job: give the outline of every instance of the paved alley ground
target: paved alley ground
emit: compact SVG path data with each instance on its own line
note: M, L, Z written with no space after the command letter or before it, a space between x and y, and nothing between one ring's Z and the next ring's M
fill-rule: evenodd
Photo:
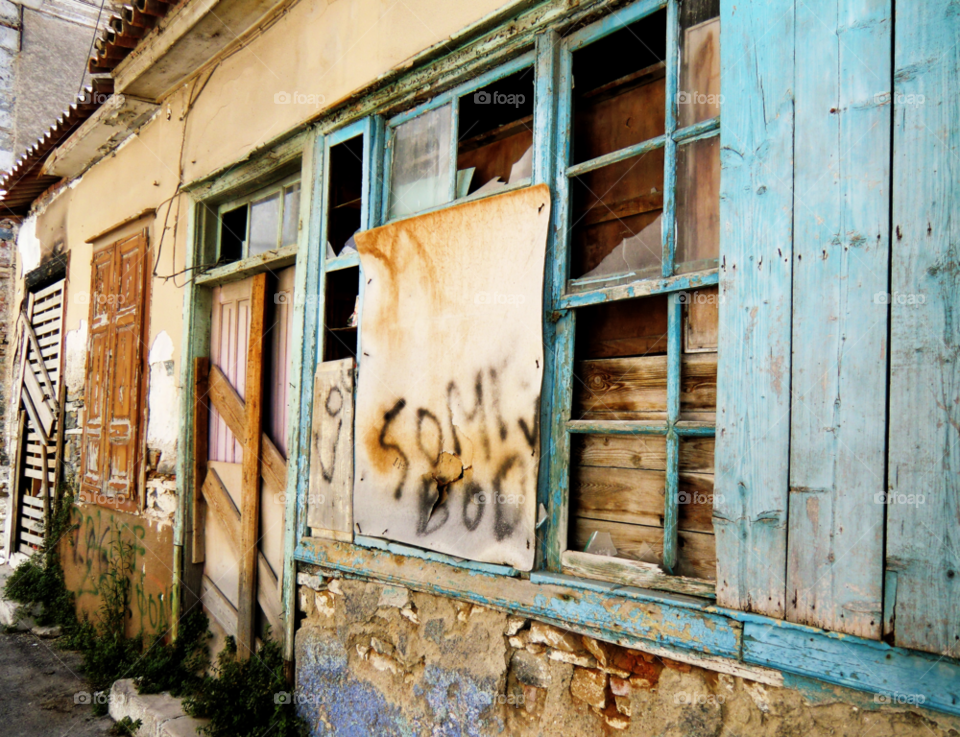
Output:
M113 722L109 717L94 717L90 704L75 704L74 695L79 692L89 692L90 688L81 675L81 657L77 653L59 650L55 640L42 639L30 633L0 634L0 734L6 737L83 737L108 734Z

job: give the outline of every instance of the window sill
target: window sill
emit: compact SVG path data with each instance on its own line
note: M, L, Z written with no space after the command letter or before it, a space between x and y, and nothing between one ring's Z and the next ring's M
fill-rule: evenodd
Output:
M205 272L197 274L194 278L195 285L211 287L242 279L264 270L266 267L279 268L295 264L298 248L298 244L292 244L281 248L269 251L238 261L212 268Z
M300 540L294 559L360 579L403 586L418 591L462 600L532 618L583 634L713 670L776 686L788 686L817 690L816 680L873 694L921 694L923 707L960 716L954 685L960 681L960 661L893 647L887 644L719 607L692 597L579 579L560 574L532 573L528 581L388 551L314 538Z
M568 282L567 293L558 298L556 304L556 309L569 309L587 306L620 299L634 298L715 285L719 283L718 269L714 268L707 270L687 273L666 277L639 279L630 283L601 287L591 287L586 283L573 280Z

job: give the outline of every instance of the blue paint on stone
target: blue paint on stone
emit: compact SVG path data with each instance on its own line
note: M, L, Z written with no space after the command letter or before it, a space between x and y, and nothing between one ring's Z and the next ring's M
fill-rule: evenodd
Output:
M477 678L465 672L445 669L431 664L426 665L421 682L412 685L415 702L404 704L404 709L393 703L373 684L357 678L350 672L347 649L333 635L316 630L299 632L297 640L297 711L310 725L311 737L366 737L373 735L388 737L412 737L429 733L432 737L476 737L503 732L505 725L493 707L498 695L496 679L489 677Z

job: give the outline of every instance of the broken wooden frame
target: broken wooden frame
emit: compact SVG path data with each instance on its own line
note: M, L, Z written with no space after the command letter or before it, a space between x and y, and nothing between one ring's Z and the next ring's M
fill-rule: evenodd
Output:
M537 97L548 102L538 108L539 116L535 133L535 181L552 181L552 174L543 175L545 168L553 166L553 142L557 136L556 113L551 95L559 78L555 28L594 19L616 4L601 0L595 3L582 3L575 10L560 9L558 3L543 3L489 33L484 28L476 42L468 42L448 54L433 50L417 58L412 65L376 88L370 87L331 112L318 125L319 130L328 131L367 115L399 109L405 100L416 100L425 88L442 89L467 77L472 70L483 69L529 49L533 35L537 33ZM758 168L769 169L768 174L785 182L792 181L793 163L783 156L783 141L792 139L792 112L785 107L775 116L765 120L759 108L773 100L792 100L793 67L781 63L784 58L792 58L792 46L787 52L759 42L757 28L768 26L789 26L792 40L794 19L787 3L777 2L765 10L755 6L733 18L724 14L725 34L734 40L727 47L751 48L750 57L745 66L770 70L760 90L755 82L730 86L727 103L732 111L725 114L725 127L729 127L730 145L736 149L743 147L736 139L746 125L750 133L745 150L749 151L748 161L739 170L723 171L730 192L739 191L738 207L755 210L753 224L771 236L765 244L746 244L753 234L739 234L725 242L724 253L745 256L751 247L762 249L765 267L769 258L776 260L784 229L790 229L790 219L782 217L791 205L793 193L789 186L772 200L769 192L761 203L758 199L765 187L754 194L748 180ZM899 681L890 668L890 657L916 663L919 673L930 673L930 663L922 655L850 637L829 635L821 629L806 627L762 617L723 610L726 615L744 621L744 632L761 626L795 640L792 646L761 649L758 636L745 639L742 659L829 682L882 691ZM730 570L739 565L746 575L729 584L733 591L759 594L751 598L755 602L775 588L756 574L757 566L748 561L749 547L759 545L763 551L775 554L778 543L782 548L785 532L778 538L764 535L774 517L767 510L777 510L780 517L786 514L786 492L770 470L745 467L746 459L737 467L746 471L746 499L738 500L742 508L751 510L752 518L730 519L731 528L747 532L731 538L723 552ZM718 284L716 272L708 270L674 275L632 284L619 284L565 295L566 275L546 280L545 293L556 292L545 304L554 304L557 309L547 311L545 333L553 345L573 351L573 322L566 311L607 300L694 289ZM291 527L288 545L297 544L296 558L349 572L352 576L405 583L407 578L377 564L378 558L373 551L337 543L343 549L341 561L316 553L325 542L305 540ZM550 485L548 473L541 472L541 500L549 510L542 530L547 569L558 567L565 547L557 543L566 532L565 490ZM749 294L756 286L755 280L740 287L742 294L734 293L739 308L761 308L763 330L769 330L773 313L782 317L779 306L784 294L789 303L789 267L766 277L768 285ZM542 413L545 431L553 434L551 446L562 456L569 457L569 434L566 427L567 418L551 419L551 405L564 408L569 402L569 384L552 381L548 364ZM753 398L740 396L745 390L769 387L770 380L745 382L736 362L727 358L725 376L731 381L720 404L741 417L762 420L766 417ZM303 407L296 430L301 434L297 463L290 463L290 488L296 485L301 498L306 495L309 473L306 462L300 462L309 452L310 408ZM782 320L773 335L756 336L750 347L750 356L758 355L769 347L778 351L774 357L790 365L789 341L784 355L782 338L790 332L789 320ZM307 267L298 276L298 286L310 286L299 293L309 296L318 278L321 263L302 237L296 258ZM290 157L290 152L303 141L299 139L281 140L269 153L252 162L251 167L274 166ZM786 454L789 428L766 439L755 454L777 455L775 472L781 470L780 457ZM622 589L600 582L568 578L571 586L600 592L595 601L602 608ZM926 693L946 692L957 676L950 674L955 663L942 660L939 672L930 675L937 683L920 688ZM303 347L308 357L315 353L318 339L316 322L301 312L298 318L303 328ZM854 683L837 676L838 669L846 673L858 673L860 653L870 651L882 656ZM305 401L312 402L313 365L309 359L299 365ZM581 613L576 607L565 604L571 596L557 600L557 621L566 626ZM906 596L894 601L895 590L888 570L888 598L884 598L885 614L892 618L894 607L906 607ZM470 599L477 586L475 578L470 578L461 590L451 587L437 589L437 593ZM310 143L304 147L304 172L313 171L306 161L322 159L322 136L318 146ZM728 310L722 333L742 334L743 320L734 317L735 310ZM829 642L829 648L817 651L822 659L807 660L803 648L803 642ZM505 610L524 611L508 594L493 600L477 597ZM197 303L192 291L185 303L185 330L198 323L193 312ZM291 612L294 606L295 582L288 575L284 593L286 611ZM310 214L310 232L315 243L318 230L319 208L304 207ZM916 91L916 77L898 78L897 90ZM927 701L934 707L955 711L955 702L934 698ZM907 55L922 47L915 41L923 35L917 31L911 36ZM422 576L436 575L433 564L421 567ZM411 576L408 585L430 591L430 584L415 582ZM931 447L938 447L928 430L920 430ZM932 115L929 107L910 111L915 116ZM532 579L539 583L556 574L536 574ZM305 194L313 193L314 201L318 200L313 184L307 186L305 178ZM771 308L764 306L772 294L780 301ZM711 135L709 122L698 127L705 136ZM932 71L920 77L924 85L935 76ZM774 573L781 568L774 559L768 568ZM605 636L617 639L612 623ZM916 21L922 10L915 10L907 19ZM470 564L459 561L450 561L456 569ZM292 553L285 563L291 569L295 566ZM790 264L789 244L782 259ZM734 126L727 126L727 115L733 115ZM545 456L553 475L555 462ZM739 399L735 404L722 401L735 396ZM750 599L745 595L740 605L747 607ZM234 182L233 174L226 174L222 179ZM749 121L764 121L755 129ZM185 363L184 377L191 371L189 364ZM530 610L534 616L544 616L543 612ZM741 508L733 504L730 515ZM291 633L293 616L287 620ZM556 228L557 241L563 230ZM909 599L909 606L915 606L915 599ZM292 639L288 637L287 645L292 648ZM397 550L393 552L409 555L406 551ZM776 343L764 347L763 341ZM759 358L752 365L760 366Z
M559 139L556 173L557 205L555 256L548 278L552 280L556 364L551 396L552 412L549 431L553 447L546 500L550 529L546 543L545 564L550 569L593 578L603 578L703 595L712 595L713 583L665 575L652 566L571 551L567 538L569 522L571 434L665 436L666 448L662 567L668 573L676 569L678 558L679 447L682 438L712 437L715 432L713 422L684 421L680 414L682 330L682 295L691 288L711 286L719 282L717 269L678 275L676 261L676 146L719 133L718 117L677 130L678 52L679 18L678 2L639 2L561 40L558 55L557 87L560 91L556 134ZM577 307L658 294L668 295L666 366L666 417L658 422L586 421L571 419L575 378L574 360ZM573 54L578 50L666 7L665 99L665 131L662 135L578 164L571 164L573 119L572 96ZM662 245L661 273L653 278L635 279L569 280L571 253L569 238L573 215L571 211L571 181L577 176L659 149L664 150Z
M458 196L459 110L459 99L488 85L523 70L533 70L535 62L535 52L531 51L514 58L489 71L478 75L470 80L388 120L386 124L380 216L381 222L386 223L390 221L447 207L455 202L478 198L529 185L533 177L524 178L495 189L483 189L467 196ZM447 130L449 150L440 152L447 165L443 166L446 181L437 203L404 211L401 215L391 216L392 197L396 194L391 191L393 175L396 164L395 149L397 145L397 130L401 126L429 114L436 115ZM539 103L535 98L534 107Z
M20 360L14 391L18 398L17 405L18 428L12 468L9 508L3 548L10 554L17 551L28 555L43 545L50 522L51 504L59 484L63 434L62 422L64 395L62 376L63 319L66 296L66 280L61 278L36 291L28 292L17 323L19 337L16 343ZM27 485L34 486L28 494ZM39 480L39 495L35 485Z

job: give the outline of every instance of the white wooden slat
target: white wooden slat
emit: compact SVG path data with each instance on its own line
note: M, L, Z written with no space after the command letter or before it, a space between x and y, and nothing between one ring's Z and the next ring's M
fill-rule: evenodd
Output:
M43 520L43 511L33 506L25 506L22 510L22 516L27 517L34 519Z
M39 546L43 544L43 539L35 535L25 532L21 532L19 536L21 540ZM34 552L28 548L25 552L28 554ZM21 544L21 551L24 551L24 546Z
M26 469L24 473L28 478L32 478L42 480L42 473L38 470L30 469ZM55 471L50 471L48 475L48 480L51 484L55 482Z
M36 324L33 326L38 337L46 335L56 331L58 337L61 326L61 319L58 317L53 317L48 321L43 321Z
M22 500L26 505L42 509L42 498L29 495L23 495Z
M51 295L61 296L64 283L62 279L34 292L34 297L35 301L39 301L45 299Z

